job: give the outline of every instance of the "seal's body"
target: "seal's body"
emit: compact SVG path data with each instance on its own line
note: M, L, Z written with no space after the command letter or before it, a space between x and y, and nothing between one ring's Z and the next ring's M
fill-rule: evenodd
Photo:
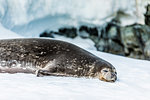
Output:
M6 72L10 73L23 72L35 73L38 75L36 76L43 75L66 76L75 76L80 77L84 76L87 77L97 77L102 80L107 81L114 82L116 79L116 73L115 69L111 64L104 60L79 47L69 43L57 40L45 39L40 39L32 38L30 39L12 39L0 40L0 64L1 62L0 68L0 72Z

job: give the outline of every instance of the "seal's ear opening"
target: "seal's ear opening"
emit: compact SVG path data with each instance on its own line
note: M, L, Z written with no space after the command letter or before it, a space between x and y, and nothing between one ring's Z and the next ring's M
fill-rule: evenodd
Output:
M117 78L117 73L115 72L116 71L110 68L106 68L108 67L104 68L106 67L102 68L100 72L99 79L106 82L115 82Z

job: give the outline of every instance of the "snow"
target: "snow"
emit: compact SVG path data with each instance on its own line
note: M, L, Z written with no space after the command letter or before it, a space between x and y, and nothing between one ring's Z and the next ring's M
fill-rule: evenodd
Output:
M15 38L22 38L24 36L21 36L7 29L0 23L0 39L4 39Z
M87 78L61 77L48 76L42 77L37 77L32 74L25 74L21 73L15 74L0 73L0 100L32 100L34 99L39 100L43 99L44 100L128 100L149 100L150 96L150 61L140 60L128 58L102 52L96 51L94 44L91 40L87 39L82 39L78 37L74 39L65 38L65 37L55 35L56 39L70 42L77 45L106 60L113 64L117 70L118 76L118 80L114 83L103 82L98 79ZM33 37L37 37L39 34L47 29L56 29L61 26L69 25L73 25L77 26L84 23L88 25L89 23L98 24L102 24L104 19L109 15L111 15L119 9L125 9L127 13L131 13L131 16L134 15L135 10L132 6L135 6L134 0L116 0L116 2L113 2L114 0L96 0L78 0L71 1L71 0L23 0L20 1L16 0L0 0L0 39L14 38ZM144 4L139 3L140 13L144 13L143 7ZM126 24L134 22L136 20L132 20L135 16L132 18L123 22ZM111 6L111 3L114 3L114 6ZM149 0L144 1L149 2ZM139 2L142 0L138 0Z
M83 0L33 0L20 0L22 1L14 0L9 0L11 1L5 0L0 0L0 21L4 27L5 27L15 32L24 36L29 36L29 35L33 37L38 36L40 32L41 33L47 29L52 30L56 30L61 27L64 26L77 26L77 27L83 24L89 25L94 24L98 25L102 25L108 21L109 21L114 17L115 17L117 11L120 10L124 11L130 17L123 17L121 20L122 25L127 25L132 24L136 22L142 23L143 25L144 21L145 5L149 3L150 1L148 0L143 0L146 2L142 3L141 4L142 0L138 0L138 18L136 15L135 0Z

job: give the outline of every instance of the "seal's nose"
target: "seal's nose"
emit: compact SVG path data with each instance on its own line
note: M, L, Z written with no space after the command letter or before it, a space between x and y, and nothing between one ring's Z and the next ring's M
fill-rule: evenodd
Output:
M111 78L114 78L116 76L113 72L111 75Z
M115 82L117 79L117 75L114 73L111 74L111 80L112 78Z

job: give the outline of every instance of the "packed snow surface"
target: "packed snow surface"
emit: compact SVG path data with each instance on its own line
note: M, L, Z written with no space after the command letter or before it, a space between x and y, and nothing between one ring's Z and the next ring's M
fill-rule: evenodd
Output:
M36 77L35 75L31 74L22 74L24 73L13 74L1 73L0 76L1 81L0 82L0 99L3 100L128 100L149 100L150 96L150 66L150 61L140 60L133 59L114 55L106 53L99 52L95 50L94 46L92 41L88 40L82 40L82 39L78 37L74 39L70 39L58 36L56 36L58 40L59 39L64 40L75 44L81 47L102 58L108 61L114 65L117 70L118 76L118 80L114 83L110 83L101 81L98 79L87 78L61 77L48 76L42 77ZM15 37L19 38L21 37L12 32L6 29L2 26L0 26L0 38L15 38Z

